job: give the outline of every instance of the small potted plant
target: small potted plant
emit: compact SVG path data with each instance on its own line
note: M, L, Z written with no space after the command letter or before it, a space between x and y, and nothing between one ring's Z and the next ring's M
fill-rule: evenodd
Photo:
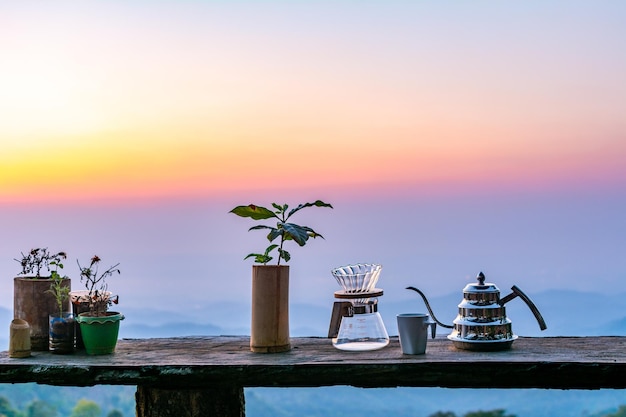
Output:
M261 225L253 226L248 230L268 230L267 238L270 244L263 253L251 253L243 259L252 258L260 265L253 265L252 276L252 311L250 349L254 352L271 353L287 351L291 349L289 334L289 266L280 264L281 260L288 262L291 258L291 254L283 248L286 241L293 240L300 246L304 246L309 238L324 237L309 227L295 224L288 221L296 212L308 207L326 207L333 208L331 204L318 200L312 203L304 203L290 210L287 204L280 205L272 203L273 210L252 204L234 207L230 212L242 217L249 217L255 220L265 220L272 219L276 220L276 225ZM271 254L276 249L278 256L276 265L267 265L273 258ZM278 238L278 244L274 243Z
M49 290L53 280L53 273L58 274L58 270L63 268L62 260L68 256L62 251L55 253L50 252L47 248L35 248L25 253L21 252L21 259L15 259L21 266L21 271L14 279L14 319L23 319L29 324L31 335L31 350L36 351L45 351L49 349L49 315L57 312L57 302L54 296ZM68 277L59 278L59 286L65 288L71 288L71 281Z
M90 290L86 289L80 290L73 290L69 293L73 314L75 318L82 313L90 312L90 307L92 304L92 295L90 295ZM116 295L114 295L109 291L100 291L97 296L99 300L98 303L100 307L104 305L107 307L113 304L118 304L120 298ZM76 322L75 330L76 334L75 336L76 340L75 344L77 349L81 350L85 348L83 341L80 325ZM83 280L86 285L88 282L81 277L81 283Z
M49 350L53 353L65 354L74 352L75 340L75 322L73 314L69 310L69 298L70 288L62 284L65 277L61 277L57 270L53 270L51 277L52 282L48 291L55 297L58 311L49 315ZM57 266L63 268L62 264L58 263Z
M110 354L114 352L119 332L119 323L125 318L121 313L108 310L109 306L117 302L117 298L111 297L106 280L110 276L121 271L118 269L119 263L112 266L103 272L99 272L99 265L101 260L97 255L92 257L89 266L84 267L77 261L80 272L80 278L87 290L88 302L88 311L78 314L75 320L79 323L81 335L87 354L94 355Z

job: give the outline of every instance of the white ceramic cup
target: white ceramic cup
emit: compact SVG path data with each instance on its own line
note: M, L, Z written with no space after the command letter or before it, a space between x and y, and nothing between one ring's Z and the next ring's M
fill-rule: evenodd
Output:
M405 313L397 315L397 323L401 347L403 354L408 354L413 355L425 353L428 336L428 327L432 325L432 337L435 338L436 328L436 323L431 321L429 314L417 313Z

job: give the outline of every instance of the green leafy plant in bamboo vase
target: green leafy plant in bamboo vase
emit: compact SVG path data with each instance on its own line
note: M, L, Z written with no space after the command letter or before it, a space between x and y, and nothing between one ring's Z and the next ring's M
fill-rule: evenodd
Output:
M114 353L119 333L120 321L124 319L123 313L108 310L111 305L118 302L118 297L112 297L105 280L115 273L120 274L119 263L112 266L103 272L98 271L101 260L97 255L92 257L88 266L84 267L77 261L80 272L80 278L87 290L88 310L77 315L75 320L79 323L81 336L87 355L100 355Z
M70 289L71 281L67 276L60 277L59 270L64 268L62 262L67 256L65 252L51 252L46 248L35 248L25 253L21 252L21 259L15 259L21 266L21 270L14 279L14 301L13 308L14 318L26 321L30 328L31 350L36 351L47 351L49 347L49 316L58 312L58 303L54 294L50 290L52 285L57 285L59 290Z
M69 299L70 287L64 285L64 278L56 271L52 271L50 289L47 291L54 296L57 306L57 311L49 315L49 350L53 353L64 354L73 353L75 346L75 323L74 316L70 308ZM61 268L64 266L60 263L56 265Z
M281 260L287 262L291 260L291 255L283 246L288 241L294 241L300 246L304 246L310 238L324 237L309 227L297 225L289 221L294 214L307 207L326 207L333 208L331 204L318 200L312 203L303 203L292 209L286 204L280 205L272 203L273 210L253 204L236 207L229 212L242 217L248 217L254 220L276 220L276 225L259 225L251 227L248 231L257 230L268 230L267 238L270 243L263 253L251 253L243 259L253 258L258 265L253 265L252 274L252 306L250 349L254 352L269 353L285 352L291 349L289 330L289 265L281 265ZM277 254L277 260L276 265L266 265L273 259L274 250Z

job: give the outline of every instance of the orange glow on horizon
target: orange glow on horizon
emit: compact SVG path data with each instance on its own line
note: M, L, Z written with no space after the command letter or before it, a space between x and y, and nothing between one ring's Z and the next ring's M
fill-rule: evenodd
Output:
M286 140L266 140L251 144L240 139L225 141L198 141L179 136L176 142L168 142L160 135L108 135L106 140L96 136L77 142L72 146L15 152L12 157L4 155L0 171L0 201L56 201L196 197L217 196L250 190L284 190L302 188L320 188L337 192L380 187L388 192L401 194L412 188L438 189L442 192L474 187L563 187L570 183L606 182L606 177L616 173L615 182L622 181L621 157L624 153L623 147L608 144L612 149L559 150L535 155L532 149L503 147L476 139L468 145L449 147L453 140L413 141L400 135L387 140L382 132L358 135L361 142L348 140L290 143Z

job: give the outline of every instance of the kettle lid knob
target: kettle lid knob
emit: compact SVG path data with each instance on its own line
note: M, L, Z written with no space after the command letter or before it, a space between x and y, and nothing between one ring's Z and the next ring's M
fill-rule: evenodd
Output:
M491 283L485 282L486 278L483 272L480 272L477 277L478 283L473 283L467 284L463 290L464 293L499 293L499 289L495 284Z

